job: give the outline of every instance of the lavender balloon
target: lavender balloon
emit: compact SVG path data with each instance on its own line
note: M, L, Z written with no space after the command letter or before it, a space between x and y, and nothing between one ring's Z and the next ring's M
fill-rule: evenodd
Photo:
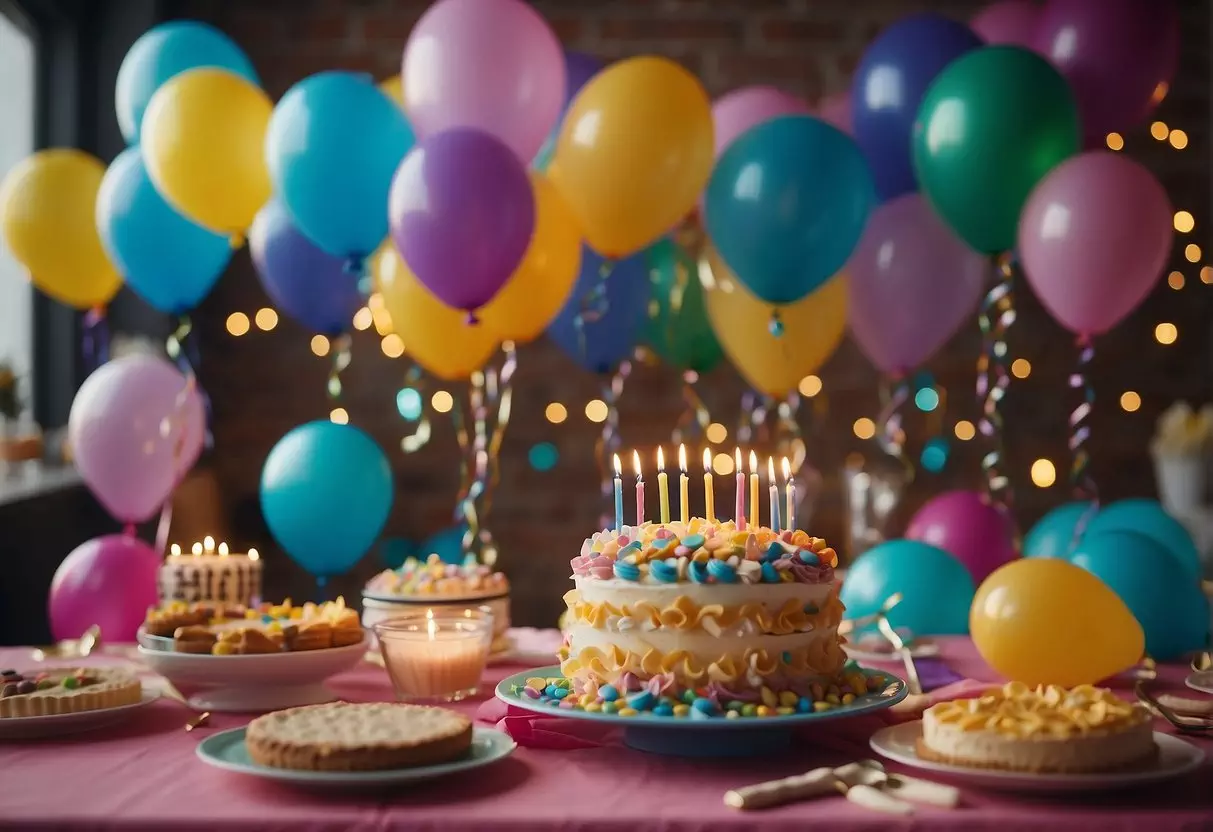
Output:
M808 115L811 108L801 99L772 86L752 86L735 90L717 99L712 106L712 114L714 133L714 155L717 159L739 136L754 126L784 115Z
M980 585L989 574L1008 562L1019 557L1014 544L1014 531L1011 521L1003 511L989 503L981 494L969 491L953 491L941 495L926 503L912 518L906 534L906 538L930 544L948 552L968 568L975 585Z
M161 559L148 544L130 535L107 535L87 541L72 551L56 570L49 593L48 610L53 635L57 640L78 638L93 625L99 626L103 640L109 642L135 642L137 629L143 622L148 608L157 604L157 577Z
M205 426L204 406L196 387L171 364L154 356L134 355L110 361L91 374L77 392L69 416L69 440L78 472L94 495L115 518L126 523L138 523L153 517L201 453Z
M579 52L565 50L564 54L567 80L565 97L560 119L555 124L532 162L532 168L543 173L548 169L555 152L555 148L564 115L582 87L604 67L602 61L594 56Z
M332 255L319 248L297 229L283 203L276 199L266 204L258 213L250 230L249 241L251 256L262 285L276 307L305 326L325 335L334 336L345 331L362 302L357 270L347 268L347 258Z
M406 156L394 179L389 202L392 237L402 257L423 285L448 307L472 311L484 305L505 285L527 250L535 225L534 199L527 173L521 162L505 144L485 132L458 127L427 137Z
M947 342L961 326L972 320L988 273L987 258L967 246L943 222L920 194L907 194L880 206L872 215L857 248L848 264L849 326L860 347L877 368L886 373L905 372L925 362Z

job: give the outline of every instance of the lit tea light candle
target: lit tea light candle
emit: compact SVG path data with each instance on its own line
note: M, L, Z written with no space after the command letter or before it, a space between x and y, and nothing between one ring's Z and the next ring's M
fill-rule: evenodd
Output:
M623 504L621 470L621 462L618 454L613 454L613 461L615 474L614 481L615 527L617 533L621 533L623 522Z
M750 470L750 491L749 498L750 502L749 511L749 525L757 529L759 526L759 481L757 457L755 452L752 449L749 456Z
M780 500L777 483L776 484L774 463L772 457L768 457L768 471L770 514L770 526L773 531L781 531L780 504Z
M680 519L683 524L689 523L689 478L687 472L687 461L685 444L680 444L679 449L680 483Z
M791 530L795 530L795 514L796 492L795 484L791 476L791 466L788 457L782 458L782 471L786 484L785 488L786 496L786 527Z
M669 505L668 482L668 478L664 468L664 462L663 449L658 446L657 455L657 464L659 471L658 475L660 522L663 524L668 524L670 520Z
M735 481L736 485L735 522L739 530L746 530L745 505L745 479L740 448L735 448Z
M374 627L384 662L398 699L405 701L456 701L475 694L479 687L482 674L487 663L492 633L492 616L475 609L437 613L431 608L425 614L394 618L378 623Z
M714 486L713 473L711 464L712 458L710 448L705 448L703 456L705 500L705 516L709 523L715 523L714 510Z
M645 485L642 476L640 457L638 451L633 450L633 463L636 476L636 512L637 518L636 522L638 526L642 525L645 521Z

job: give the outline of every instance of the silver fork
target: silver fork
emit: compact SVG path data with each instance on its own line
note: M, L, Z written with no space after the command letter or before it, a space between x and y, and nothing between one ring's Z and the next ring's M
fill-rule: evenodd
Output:
M1151 711L1161 716L1175 728L1180 733L1195 735L1201 735L1213 732L1213 718L1197 716L1181 716L1160 702L1147 691L1145 680L1139 679L1135 684L1135 693L1139 701L1146 705Z

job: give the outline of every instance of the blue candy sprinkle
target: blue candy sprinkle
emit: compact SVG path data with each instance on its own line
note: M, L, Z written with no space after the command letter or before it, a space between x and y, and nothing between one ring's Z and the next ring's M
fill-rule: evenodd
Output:
M820 560L817 554L808 549L800 549L798 553L800 560L810 565L820 565Z
M780 578L778 572L770 562L761 564L762 583L779 583L781 579Z
M272 615L264 614L261 617L261 622L266 624L271 623L275 620Z
M560 700L556 698L545 700L545 704L550 707L559 707L560 703Z
M675 565L662 561L651 561L649 564L649 575L656 581L664 583L670 583L677 582L678 578L678 573Z
M601 686L598 692L600 697L606 702L615 702L619 697L619 692L610 684Z
M656 700L655 695L646 690L642 690L627 697L628 706L638 711L645 711L650 709Z
M688 548L694 550L704 545L705 539L703 535L699 534L692 534L682 539L681 543Z
M707 715L711 715L715 713L717 709L710 699L703 697L697 697L691 704L692 712L698 712Z
M554 684L550 684L545 687L544 692L547 696L552 697L556 697L556 691L560 689Z
M792 660L791 652L784 651L781 656L783 663L787 664L791 664Z
M707 582L709 573L708 567L702 563L692 561L688 567L688 574L692 582L701 584Z
M640 551L643 547L642 543L638 540L634 540L629 543L620 549L619 554L621 555L625 555L632 552Z
M558 700L566 698L570 693L569 689L563 688L556 688L553 694L554 698Z
M673 716L673 708L669 703L662 702L653 708L653 714L657 716L668 717Z
M776 560L783 555L785 551L782 545L777 541L771 541L768 545L762 559L763 561L768 562Z
M707 565L708 574L719 583L734 583L738 580L735 568L731 566L725 561L712 559Z
M807 713L813 711L813 702L809 699L805 697L801 697L798 701L797 706L797 711L801 713Z
M615 576L621 579L631 581L638 581L640 577L640 571L638 566L634 564L630 564L620 560L616 560L614 564L614 572Z
M693 708L692 708L689 715L693 719L710 719L714 717L714 714L709 713Z

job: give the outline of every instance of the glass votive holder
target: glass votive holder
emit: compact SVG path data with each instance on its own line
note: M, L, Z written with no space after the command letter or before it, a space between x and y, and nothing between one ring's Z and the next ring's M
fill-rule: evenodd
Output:
M465 610L446 609L418 611L379 622L373 626L387 671L398 699L407 702L453 702L477 694L483 672L487 664L493 631L492 615L481 609L470 608Z

